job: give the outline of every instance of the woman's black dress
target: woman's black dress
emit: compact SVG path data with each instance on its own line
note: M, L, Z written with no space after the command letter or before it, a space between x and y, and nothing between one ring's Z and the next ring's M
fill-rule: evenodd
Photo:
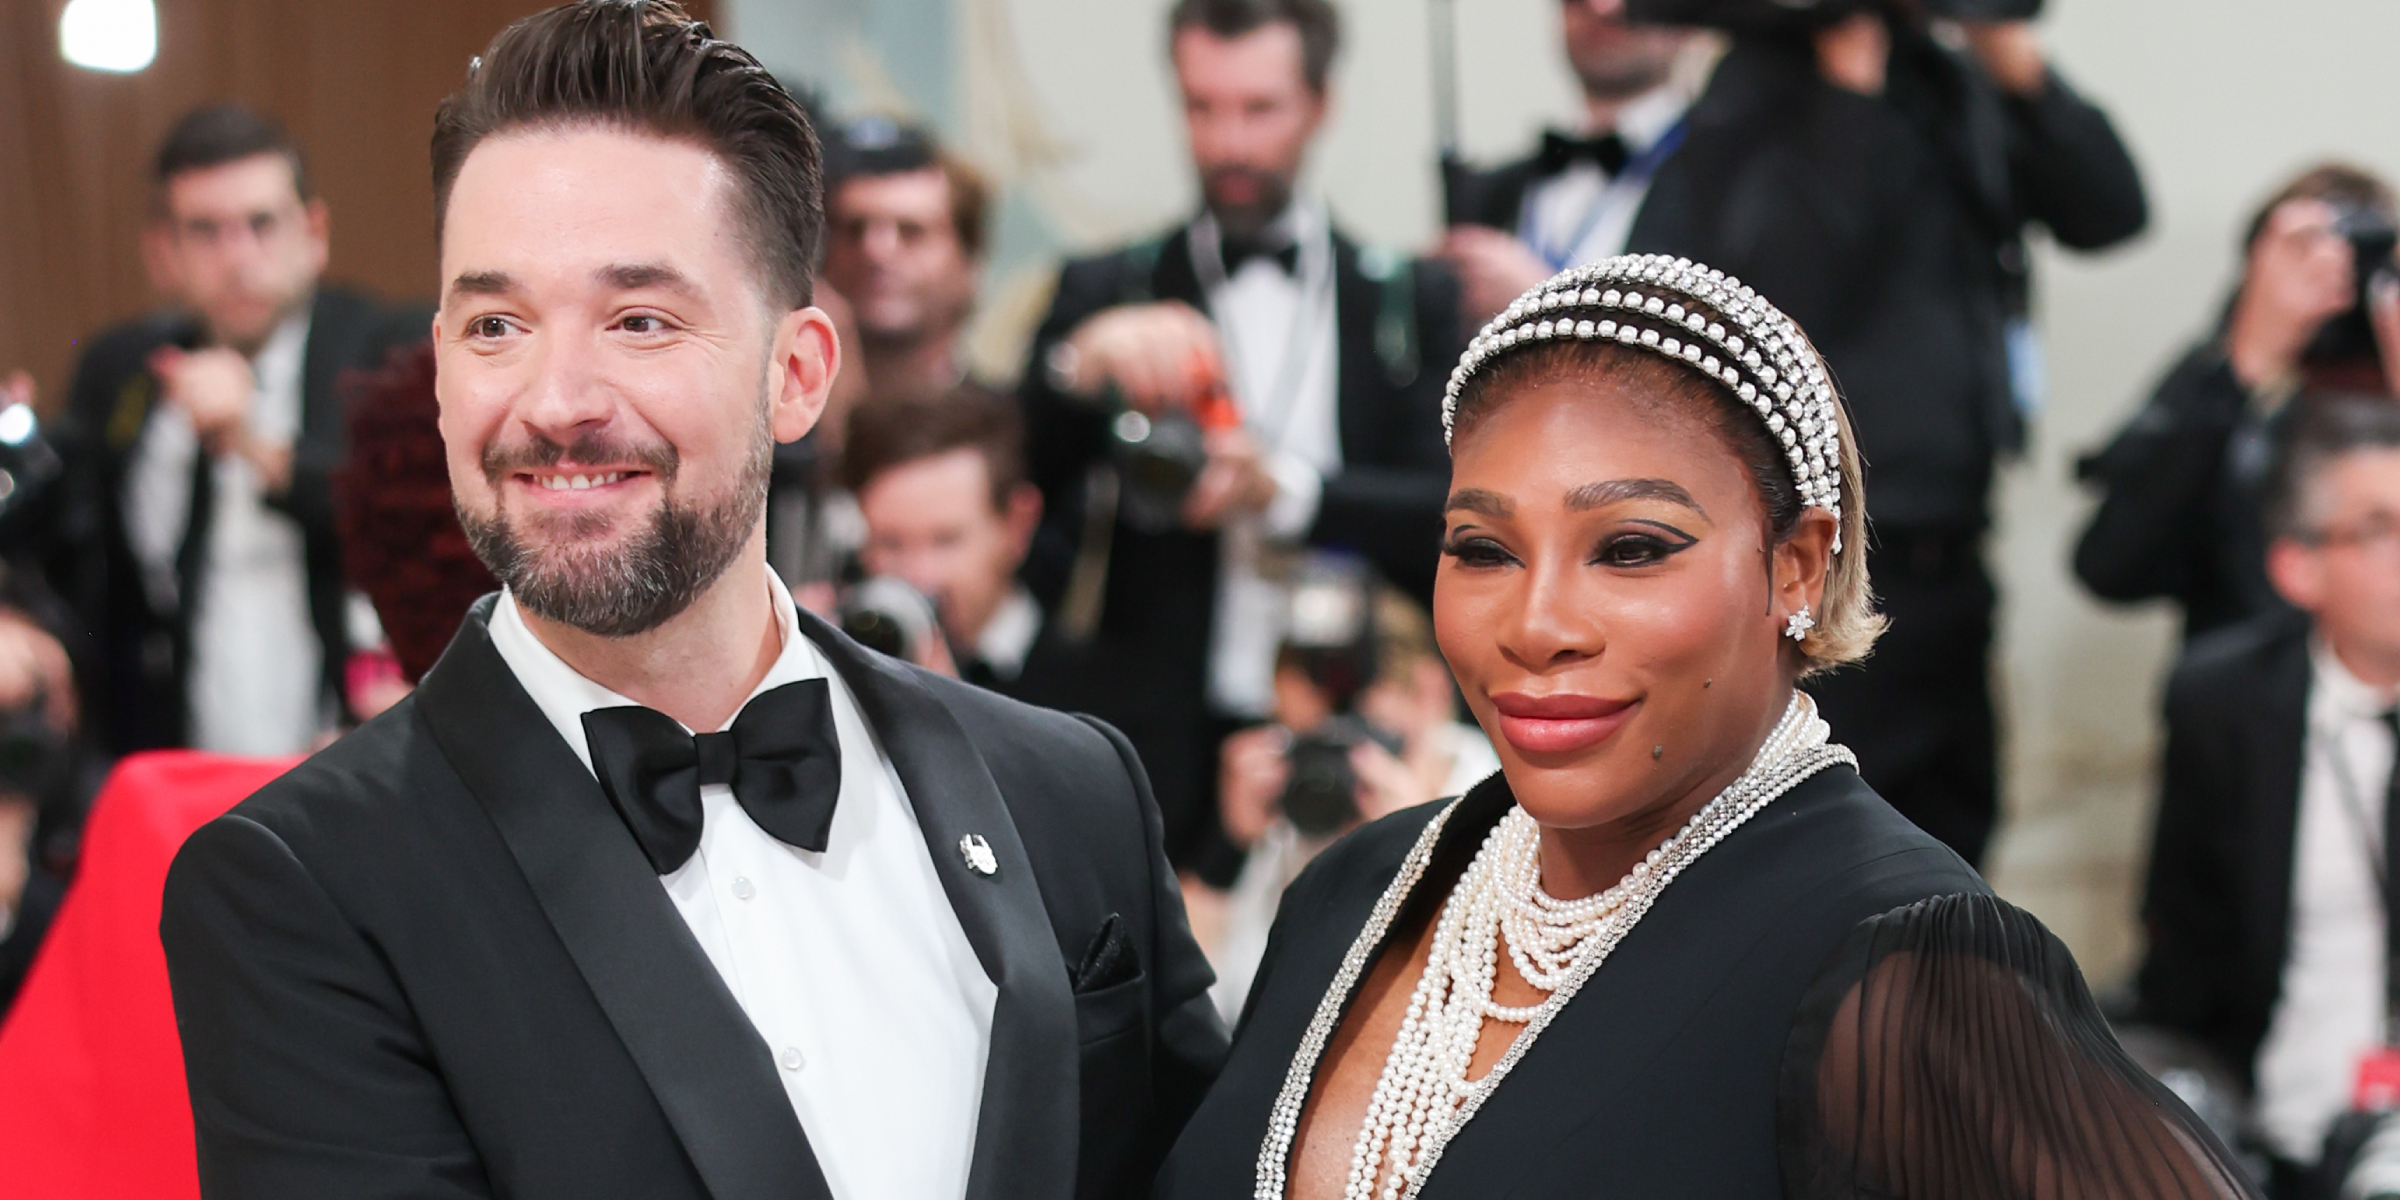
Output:
M1799 784L1686 868L1451 1141L1419 1194L1427 1200L1510 1197L1909 1198L2250 1196L2215 1137L2119 1052L2065 949L2029 916L1997 900L1968 864L1895 813L1848 768L1835 766ZM1443 819L1430 864L1393 926L1422 929L1513 798L1497 775L1451 806L1429 805L1372 824L1323 853L1288 891L1226 1067L1169 1156L1157 1189L1163 1200L1252 1198L1270 1113L1306 1031L1372 909L1429 823Z

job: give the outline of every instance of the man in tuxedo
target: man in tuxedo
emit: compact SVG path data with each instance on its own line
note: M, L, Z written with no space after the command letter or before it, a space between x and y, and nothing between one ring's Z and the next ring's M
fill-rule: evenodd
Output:
M817 143L797 105L750 56L663 0L578 0L508 26L436 117L433 152L442 306L434 327L442 431L461 525L505 590L478 605L412 696L198 832L171 869L161 924L191 1087L203 1194L218 1197L1101 1197L1138 1193L1224 1051L1138 760L1107 726L1025 706L870 653L795 607L763 555L763 513L771 446L803 436L822 409L839 357L830 321L809 299L821 230Z
M1361 247L1336 229L1322 202L1294 194L1306 150L1325 117L1339 22L1326 0L1181 0L1169 13L1170 48L1203 205L1195 218L1161 236L1064 266L1053 305L1036 336L1024 389L1032 472L1049 514L1030 576L1065 628L1131 648L1122 681L1177 709L1150 763L1166 816L1170 858L1189 865L1213 835L1215 750L1225 732L1266 716L1285 600L1282 576L1298 545L1340 546L1367 556L1396 584L1429 595L1448 471L1439 414L1442 389L1462 343L1454 280L1444 268Z
M2166 695L2167 746L2143 917L2150 947L2137 979L2140 1017L2207 1045L2254 1088L2256 1122L2286 1184L2298 1180L2317 1159L2329 1128L2348 1109L2361 1059L2386 1043L2397 923L2388 914L2388 882L2396 877L2395 705L2400 703L2400 407L2380 397L2337 395L2297 399L2289 442L2266 484L2267 572L2291 607L2195 638L2174 670Z
M328 259L329 211L313 191L298 148L273 124L236 106L194 110L171 129L155 155L153 223L145 235L145 258L176 306L95 335L80 362L55 435L65 472L27 518L53 586L74 610L80 629L71 640L87 722L100 748L113 754L174 745L270 756L302 752L336 722L349 638L330 475L344 454L341 372L380 365L389 349L423 337L424 311L389 311L365 296L320 283Z
M1868 561L1890 629L1873 660L1809 684L1879 795L1972 862L1981 859L1998 816L1997 735L1989 666L1997 593L1981 557L1997 463L2022 445L2024 414L2037 402L2041 370L2028 314L2027 228L2039 224L2067 249L2098 250L2132 238L2147 221L2140 176L2103 111L2080 96L2049 66L2036 30L2026 21L1960 21L1953 42L1912 3L1852 6L1844 19L1805 32L1783 27L1737 30L1645 187L1624 238L1627 252L1684 255L1741 278L1790 315L1820 348L1846 397L1867 471L1867 506L1875 523ZM1593 0L1621 14L1641 1ZM1481 219L1515 221L1504 206ZM1653 11L1700 8L1660 2ZM1783 26L1817 19L1790 13Z

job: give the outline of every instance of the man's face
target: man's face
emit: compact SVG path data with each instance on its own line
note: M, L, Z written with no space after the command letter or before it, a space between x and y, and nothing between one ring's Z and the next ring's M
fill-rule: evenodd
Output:
M862 335L868 338L909 341L951 333L966 321L976 294L978 267L965 248L953 218L950 182L939 166L911 172L855 178L840 185L828 203L830 240L824 271L825 279L853 305Z
M763 508L772 441L801 437L819 413L837 351L823 313L771 304L732 204L737 182L728 164L698 145L596 126L512 131L486 139L467 156L449 197L441 249L442 307L434 325L440 418L456 506L478 553L533 614L606 637L642 633L682 611L744 551L763 552Z
M1675 60L1690 36L1687 31L1660 27L1628 25L1625 19L1625 0L1562 0L1562 33L1571 66L1587 96L1607 100L1630 99L1654 88L1667 80Z
M870 574L898 577L935 601L946 634L955 643L970 646L1010 591L1039 516L1039 498L1027 485L1004 507L994 505L988 466L981 450L962 447L887 469L870 480L857 497L868 531L861 559Z
M2385 660L2400 657L2400 449L2369 449L2345 454L2323 468L2302 494L2305 538L2278 540L2269 564L2275 583L2289 601L2312 614L2326 637L2338 647L2354 648Z
M214 339L245 351L254 350L310 294L327 263L329 222L323 202L304 202L298 194L291 162L280 154L266 153L176 174L164 184L164 214L152 232L152 259L164 286L200 313Z
M1305 82L1300 31L1288 22L1274 22L1228 40L1195 26L1181 30L1172 41L1172 55L1182 96L1188 137L1205 204L1230 234L1251 236L1277 217L1290 202L1308 144L1326 115L1327 99Z

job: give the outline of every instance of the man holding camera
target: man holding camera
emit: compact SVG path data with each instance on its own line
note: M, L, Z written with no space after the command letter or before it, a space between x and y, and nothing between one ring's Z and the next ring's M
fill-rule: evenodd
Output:
M195 110L172 128L155 156L153 224L145 234L146 261L178 306L95 335L79 364L56 438L66 471L34 520L52 584L75 610L84 637L72 640L91 732L109 754L176 745L262 756L301 753L335 723L349 639L329 477L345 446L338 378L345 369L379 365L388 349L424 336L425 312L391 312L359 294L319 285L328 261L329 211L313 191L298 148L273 124L234 106Z
M2258 494L2294 396L2311 388L2400 395L2391 373L2400 366L2400 282L2394 282L2395 195L2385 182L2356 167L2329 163L2310 169L2278 189L2247 226L2241 282L2218 324L2160 381L2147 402L2105 448L2082 462L2079 474L2102 489L2104 497L2076 547L2076 574L2097 596L2118 602L2171 596L2183 610L2187 640L2284 605L2266 576L2266 534L2258 518Z
M1650 169L1622 249L1688 256L1742 278L1809 330L1842 386L1856 426L1876 525L1868 559L1892 630L1872 662L1809 685L1882 796L1971 861L1980 859L1997 815L1996 730L1988 669L1996 594L1981 557L1996 461L2017 448L2040 374L2027 316L2026 228L2039 223L2065 247L2093 251L2131 238L2147 221L2139 175L2104 114L2070 90L2048 63L2030 23L2037 0L1842 0L1799 6L1764 0L1578 0L1568 31L1604 19L1726 30L1730 46L1681 123L1681 142ZM1639 139L1619 128L1629 153Z
M1169 15L1170 45L1203 206L1196 218L1163 236L1064 267L1053 307L1036 337L1025 391L1033 475L1048 505L1048 555L1036 573L1070 637L1104 636L1132 651L1123 685L1174 706L1173 735L1148 759L1167 820L1169 855L1188 866L1212 833L1215 744L1228 729L1267 714L1283 602L1282 566L1300 544L1346 545L1411 591L1430 592L1447 470L1439 413L1442 385L1462 343L1453 279L1446 270L1363 249L1334 229L1322 203L1293 194L1306 151L1328 111L1327 79L1339 24L1326 0L1181 0Z

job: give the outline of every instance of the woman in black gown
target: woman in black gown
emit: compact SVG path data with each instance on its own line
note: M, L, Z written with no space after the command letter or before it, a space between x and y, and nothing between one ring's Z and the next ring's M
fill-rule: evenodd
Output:
M1897 815L1864 784L1796 682L1863 656L1882 627L1867 586L1857 452L1820 358L1790 321L1733 280L1684 261L1640 256L1565 273L1523 297L1477 338L1451 380L1453 478L1435 606L1438 640L1505 769L1457 801L1397 813L1326 851L1288 891L1226 1068L1169 1157L1158 1190L1167 1200L1404 1200L1411 1197L2233 1197L2253 1194L2214 1137L2119 1052L2065 949L2028 915L1994 898L1971 867Z

